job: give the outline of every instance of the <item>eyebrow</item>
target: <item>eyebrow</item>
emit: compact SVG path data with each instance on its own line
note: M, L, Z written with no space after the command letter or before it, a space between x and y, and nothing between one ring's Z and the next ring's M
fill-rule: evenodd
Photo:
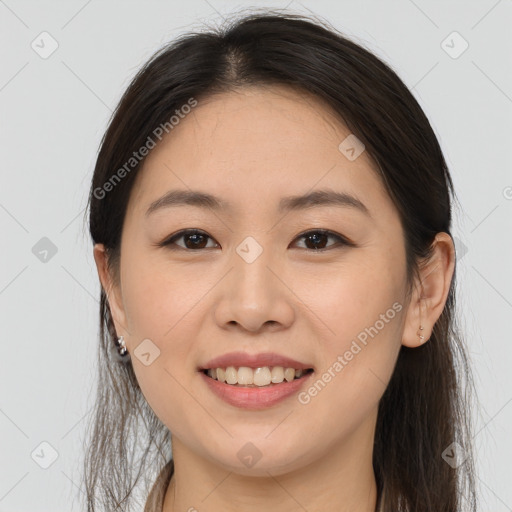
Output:
M279 213L324 206L350 207L358 210L371 218L371 215L368 209L359 199L345 192L339 192L328 189L316 190L304 195L282 197L277 207ZM229 210L231 207L230 203L220 198L205 192L190 190L170 190L162 196L151 203L145 214L147 217L156 211L166 208L182 206L193 206L203 208L210 208L216 210Z

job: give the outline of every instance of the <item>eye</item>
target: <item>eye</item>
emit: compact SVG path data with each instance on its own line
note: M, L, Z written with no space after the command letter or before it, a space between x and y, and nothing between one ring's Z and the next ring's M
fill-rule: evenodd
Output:
M354 244L344 237L333 232L327 230L321 229L315 229L317 230L312 230L299 235L296 239L304 238L306 241L306 248L315 251L321 251L326 250L333 246L354 246ZM331 244L326 247L326 240L330 238L337 239L338 243Z
M316 252L320 251L324 251L334 246L356 246L344 237L331 231L322 229L316 229L305 232L298 236L295 240L301 239L305 239L306 248ZM208 239L213 240L209 235L202 231L197 229L190 229L180 231L157 245L161 247L167 246L171 249L174 249L173 245L180 247L186 250L195 250L214 247L219 244L208 247ZM337 243L333 243L326 246L326 241L330 238L337 240ZM184 245L176 244L176 240L184 239Z
M182 248L187 249L193 250L202 249L206 247L206 239L210 238L207 234L199 230L195 229L190 229L181 231L173 235L159 244L158 245L162 247L165 246L177 245ZM185 245L175 244L175 240L184 239L185 241Z

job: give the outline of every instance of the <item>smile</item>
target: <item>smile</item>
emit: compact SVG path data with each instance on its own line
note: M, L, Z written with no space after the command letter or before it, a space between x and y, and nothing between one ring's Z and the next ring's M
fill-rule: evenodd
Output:
M285 382L290 382L312 372L313 368L305 369L286 368L282 366L252 368L243 366L239 367L229 366L225 368L209 368L202 371L212 379L234 386L243 387L266 387Z
M246 367L227 367L224 373L224 378L229 377L232 384L218 380L219 372L221 377L224 369L218 368L198 371L200 376L213 395L230 405L241 409L260 410L269 408L285 401L285 399L295 395L301 391L310 381L315 372L311 369L303 370L297 370L290 368L288 372L282 367L266 367L253 369ZM238 383L239 370L242 370L242 380L251 374L246 369L250 370L253 374L253 384L242 384ZM280 382L272 382L272 371L274 371L274 378ZM290 379L293 371L293 380L287 380L285 372ZM254 384L255 380L264 384ZM281 370L283 375L281 380Z

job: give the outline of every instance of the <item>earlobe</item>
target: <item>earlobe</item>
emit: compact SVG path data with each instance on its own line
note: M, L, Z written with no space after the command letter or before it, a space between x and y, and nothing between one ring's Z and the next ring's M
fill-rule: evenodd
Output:
M119 336L126 335L127 331L123 326L125 325L125 316L121 298L120 292L115 285L108 269L107 260L107 255L103 244L95 244L93 252L96 265L101 285L106 295L114 323L116 332Z
M433 242L433 253L430 259L423 263L419 271L420 282L416 282L407 313L402 340L403 345L411 348L418 347L430 339L434 325L442 313L446 302L451 285L455 266L455 253L453 241L449 234L440 231L436 236Z

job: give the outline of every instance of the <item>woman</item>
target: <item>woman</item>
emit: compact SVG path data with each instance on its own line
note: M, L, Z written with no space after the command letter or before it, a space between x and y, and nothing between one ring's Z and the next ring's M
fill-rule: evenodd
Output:
M88 510L142 510L133 490L143 476L145 511L291 510L368 512L476 510L468 399L462 393L462 379L472 380L455 323L455 250L450 232L452 182L437 139L418 103L393 71L370 52L322 24L300 16L269 13L245 16L224 30L185 35L161 50L142 68L124 94L102 141L90 192L90 229L101 286L99 388L85 470Z

